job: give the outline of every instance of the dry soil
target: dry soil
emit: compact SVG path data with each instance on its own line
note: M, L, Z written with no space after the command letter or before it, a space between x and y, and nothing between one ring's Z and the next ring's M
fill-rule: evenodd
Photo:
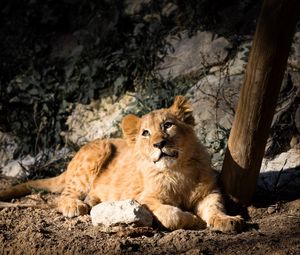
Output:
M92 226L90 216L82 216L70 219L64 217L47 205L52 203L56 195L46 194L34 194L18 200L14 200L8 205L2 204L0 211L0 254L125 254L266 254L300 254L300 196L289 196L274 200L274 196L264 195L257 195L253 205L246 209L244 213L248 216L247 227L242 233L234 234L225 234L213 232L207 229L202 231L180 230L170 232L152 228L125 229L116 233L103 233ZM1 189L10 184L11 180L0 178Z

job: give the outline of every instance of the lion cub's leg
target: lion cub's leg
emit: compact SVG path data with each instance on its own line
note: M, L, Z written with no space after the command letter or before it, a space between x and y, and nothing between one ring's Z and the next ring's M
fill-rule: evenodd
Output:
M67 178L64 189L58 199L57 204L58 209L63 215L68 217L72 217L80 215L87 214L89 210L89 205L82 201L88 193L94 180L97 176L101 170L103 165L112 153L112 146L110 142L105 140L96 140L96 141L86 145L77 153L70 163L67 170Z
M170 230L183 229L197 229L202 228L205 226L204 225L199 218L195 215L189 212L183 211L179 208L174 206L163 204L161 204L157 209L153 211L153 213L160 223L165 227Z
M183 229L194 229L205 228L205 223L195 215L189 212L184 211L179 208L175 206L159 203L161 202L155 201L148 201L144 203L142 201L142 204L144 204L149 208L160 223L166 228L170 230Z
M220 193L217 191L206 196L202 201L200 201L196 207L196 214L200 217L206 222L208 227L209 227L213 230L224 232L236 232L242 230L243 220L241 216L230 216L226 214L224 209L223 200Z

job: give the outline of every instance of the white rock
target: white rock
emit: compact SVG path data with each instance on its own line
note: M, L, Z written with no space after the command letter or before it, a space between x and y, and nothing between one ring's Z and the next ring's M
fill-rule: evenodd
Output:
M288 151L280 154L272 160L264 159L263 160L258 181L258 186L259 186L267 190L274 190L275 188L279 189L284 187L285 188L291 189L294 187L299 187L300 183L300 149L293 148Z
M20 177L25 175L24 171L22 167L18 161L16 160L10 162L2 168L1 173L6 176L11 177Z
M1 171L3 175L11 177L25 177L26 175L26 170L28 170L30 166L34 165L35 161L36 162L35 158L29 155L28 155L24 158L19 160L15 160L11 161L6 165L3 167Z
M97 205L92 208L90 213L92 220L92 224L99 227L103 231L115 231L123 227L128 226L137 227L148 226L152 226L153 217L151 213L144 207L134 200L128 199L130 200L117 201L103 202Z
M131 113L137 114L138 108L138 100L133 96L126 94L118 100L115 98L109 97L94 101L89 105L77 104L71 115L67 118L68 131L61 134L66 142L66 144L70 142L79 146L81 146L88 142L98 138L107 138L121 135L119 124L124 115Z
M45 155L49 156L49 160L44 164L49 164L56 161L69 157L72 153L70 149L66 147L63 148L59 150L53 151L46 150L42 151L40 151L34 158L30 155L14 160L9 161L6 165L2 167L1 172L3 175L11 177L24 177L29 174L30 170L31 167L35 165L39 162L39 163L43 162Z

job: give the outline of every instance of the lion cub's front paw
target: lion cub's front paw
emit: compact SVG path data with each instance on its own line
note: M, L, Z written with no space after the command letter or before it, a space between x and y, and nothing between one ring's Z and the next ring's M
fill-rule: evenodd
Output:
M168 205L161 205L158 209L153 212L156 217L161 224L166 228L173 231L173 230L180 229L198 229L205 228L205 226L204 222L195 215L189 212L183 211L179 208L174 206Z
M232 233L241 232L243 228L244 224L244 221L242 217L238 215L238 216L218 215L219 216L214 216L211 220L208 225L212 230L216 231L220 231L226 233Z
M91 207L92 207L100 203L101 201L98 196L96 196L92 193L90 192L86 197L84 201L84 203L85 203Z
M58 211L62 213L64 216L69 217L73 217L86 214L89 212L89 206L80 200L66 197L60 197L58 200Z

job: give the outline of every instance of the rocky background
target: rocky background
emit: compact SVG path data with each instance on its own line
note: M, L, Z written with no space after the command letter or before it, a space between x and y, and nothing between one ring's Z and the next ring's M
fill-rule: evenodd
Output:
M96 138L121 136L119 124L123 116L129 113L141 115L155 109L169 106L175 95L184 94L192 103L196 120L196 132L211 154L213 167L220 170L241 86L255 28L255 24L261 1L251 0L236 1L198 0L184 1L176 0L144 1L130 0L97 1L63 0L21 0L1 2L0 29L0 135L0 170L3 175L25 178L36 178L55 175L64 170L69 159L80 146ZM258 184L261 189L274 192L284 189L294 189L300 182L300 28L298 25L290 55L288 64L271 130Z

